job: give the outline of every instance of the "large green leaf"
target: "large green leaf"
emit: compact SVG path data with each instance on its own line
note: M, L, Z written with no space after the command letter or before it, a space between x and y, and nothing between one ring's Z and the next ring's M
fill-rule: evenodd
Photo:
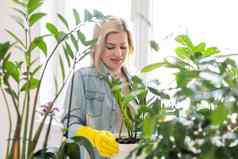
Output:
M31 27L32 26L38 21L46 15L46 13L34 13L36 14L32 14L29 19L29 23Z
M84 41L83 45L84 44L86 46L94 46L96 44L97 40L98 39L91 39L93 40Z
M180 87L187 87L187 84L195 78L199 77L198 76L198 72L196 71L190 71L185 69L181 69L180 72L176 73L176 77L177 85Z
M73 44L77 52L79 49L78 42L73 34L71 34L70 37Z
M32 12L33 12L43 4L43 1L41 0L29 0L28 4L27 5L27 12L29 16Z
M66 150L65 151L70 158L71 159L77 159L79 158L79 154L80 154L78 150L79 148L78 146L80 145L84 147L87 151L90 157L90 159L94 159L96 158L95 156L94 149L92 145L87 138L80 136L81 137L76 136L71 139L74 141L75 141L72 146L66 147Z
M190 59L191 55L192 55L192 51L186 47L177 47L175 50L177 56L181 58L182 59Z
M93 10L93 16L97 18L98 19L104 19L105 17L102 12L101 12L97 10Z
M217 125L221 124L227 119L228 111L228 110L223 103L220 103L216 109L211 113L211 118L212 124Z
M84 11L84 22L90 22L92 20L93 16L86 8Z
M156 122L156 117L155 116L149 117L149 116L145 118L144 121L143 130L145 139L146 138L150 138L154 131L155 126Z
M78 38L79 38L82 44L84 44L86 40L86 36L79 30L80 31L77 31Z
M66 42L65 41L66 50L68 55L72 58L74 57L74 56L71 46Z
M80 16L76 9L73 9L74 18L75 18L76 25L79 25L81 23Z
M192 42L188 36L186 35L178 35L175 39L177 42L185 46L186 47L190 48L192 51L194 48L194 46Z
M57 15L58 17L68 30L69 30L69 26L67 21L62 15L58 13Z
M22 86L21 91L26 91L34 89L38 87L39 85L39 80L35 78L32 77L30 80L26 81L26 83Z
M43 38L44 37L39 36L41 37L37 37L33 40L32 45L32 49L35 49L33 48L38 47L40 50L41 48L41 51L45 54L43 55L47 56L47 49L48 51L47 46Z
M205 50L206 46L207 45L203 42L201 43L199 43L195 48L194 52L203 52Z
M11 47L10 42L3 42L5 43L0 43L0 61L4 58L10 47Z
M18 83L20 79L20 71L17 65L14 63L10 61L5 61L7 62L4 62L3 68L4 68L7 74L8 74Z
M59 39L60 33L57 28L56 26L51 23L46 23L46 27L51 34L53 34L53 35L57 41Z
M221 52L220 51L217 47L210 47L206 49L203 53L204 56L210 56Z
M143 73L150 72L162 66L164 66L165 63L161 62L163 63L158 62L160 63L156 63L145 66L141 71Z

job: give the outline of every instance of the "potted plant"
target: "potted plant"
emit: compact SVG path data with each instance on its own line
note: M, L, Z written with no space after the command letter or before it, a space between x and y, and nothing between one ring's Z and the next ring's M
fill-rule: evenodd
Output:
M188 159L192 158L197 159L204 158L214 159L233 158L237 158L238 141L237 124L237 71L237 63L231 58L237 54L224 55L215 47L207 47L204 42L195 45L187 35L178 35L175 40L181 45L175 49L176 56L166 58L161 62L155 63L145 67L141 72L149 72L155 69L162 67L173 70L174 83L166 88L160 89L154 89L155 94L155 107L147 107L151 110L146 111L144 123L144 136L139 145L131 154L135 154L139 157L142 153L146 154L146 158L156 158L177 159L181 158ZM160 95L164 92L168 94L169 100L173 102L173 110L167 110L168 106L165 101L168 100ZM173 113L174 117L168 121L166 117L169 113ZM152 138L152 134L157 134L157 138ZM129 154L128 158L132 157Z
M33 36L32 30L40 20L46 16L46 13L41 12L38 8L43 4L43 0L13 0L18 7L13 9L16 11L15 19L24 36L19 37L15 32L5 29L13 40L0 43L0 89L5 102L9 119L9 126L8 141L6 147L6 159L43 158L48 158L45 156L39 156L35 155L36 147L39 142L42 131L48 117L50 117L50 122L47 130L50 131L51 123L53 117L54 103L61 93L70 75L73 71L76 64L82 60L85 56L89 54L91 48L95 43L97 39L87 39L81 29L87 23L96 21L99 18L104 18L103 14L95 9L92 13L85 9L85 15L83 20L75 9L73 11L75 22L75 26L70 26L65 18L60 14L56 15L65 29L63 30L58 29L55 25L50 22L46 22L45 25L49 33L42 35ZM39 92L42 81L49 63L53 56L57 57L60 64L62 79L60 84L58 79L56 82L59 86L53 100L48 103L47 108L38 127L35 124L37 107L38 107ZM75 143L69 144L64 141L58 154L65 155L64 145L71 147L75 147ZM44 40L47 38L53 38L55 43L53 48L51 51ZM43 64L39 63L39 56L35 53L43 54L46 58L46 62ZM49 132L46 135L42 150L46 153L47 141ZM22 58L14 58L14 52L21 54ZM74 139L75 141L86 143L81 139ZM67 149L68 152L73 152L74 149ZM55 51L62 48L61 52ZM66 73L67 68L70 70ZM59 155L58 158L63 157Z

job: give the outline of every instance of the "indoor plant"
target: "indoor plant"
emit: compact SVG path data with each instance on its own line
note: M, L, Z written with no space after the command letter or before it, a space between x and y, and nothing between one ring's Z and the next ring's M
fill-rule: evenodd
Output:
M13 40L0 43L0 88L7 108L9 120L9 131L6 154L5 158L12 158L16 159L33 158L44 124L46 123L47 117L51 115L56 100L61 93L70 75L74 69L76 64L82 60L85 56L89 54L91 48L95 43L97 39L91 39L89 41L81 30L84 25L90 22L94 22L98 18L105 18L100 12L96 10L92 13L85 9L85 14L84 19L81 18L76 10L73 10L75 21L75 26L71 27L65 18L60 14L57 15L65 28L65 30L60 30L53 24L49 22L45 23L47 29L49 33L45 35L34 36L31 31L36 25L47 14L38 10L43 3L43 0L13 0L18 7L13 9L16 11L15 19L24 36L19 36L15 33L9 30L6 30ZM49 104L40 124L36 127L35 123L37 106L38 104L40 86L49 62L55 55L59 60L61 71L62 79L61 83L57 83L59 86L53 99ZM49 50L45 38L53 38L55 43L53 50ZM46 58L46 62L43 64L39 64L39 56L35 53L42 53ZM22 58L14 58L14 52L21 54ZM46 136L43 147L43 150L47 147L47 138ZM56 50L62 49L61 54ZM70 70L66 73L67 68ZM13 108L14 112L11 111Z
M157 106L152 108L145 114L146 118L144 122L144 138L136 149L131 154L135 153L139 156L142 152L146 154L146 158L166 158L170 159L185 158L221 159L226 158L237 158L238 141L237 122L237 75L238 71L236 62L231 57L237 54L224 55L215 47L207 47L204 42L195 45L187 35L178 35L175 40L181 45L175 49L176 56L166 58L161 62L155 63L145 67L141 72L149 72L155 69L162 67L173 70L174 83L166 88L160 89L155 89L156 92L165 92L170 95L169 100L173 101L173 105L174 110L169 110L169 113L173 112L174 116L171 120L166 120L167 113L165 99L159 94L155 94L157 99ZM152 134L157 134L157 138L151 138ZM154 110L158 110L156 114Z

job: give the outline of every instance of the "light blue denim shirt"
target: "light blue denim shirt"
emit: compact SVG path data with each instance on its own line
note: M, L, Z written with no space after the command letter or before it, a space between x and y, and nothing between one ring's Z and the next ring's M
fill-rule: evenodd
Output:
M115 129L116 121L116 112L120 111L118 106L109 86L104 78L110 76L110 75L106 67L102 64L99 73L94 66L82 68L78 70L74 73L74 80L73 84L71 105L70 118L69 137L72 137L81 124L89 126L98 130L107 130L115 134L116 127ZM70 97L70 93L72 82L72 78L69 84L65 98L64 107L65 105L65 114L63 120L64 125L66 126ZM131 80L128 74L125 69L123 69L129 81ZM98 159L102 159L98 154L96 150L95 151L96 155Z

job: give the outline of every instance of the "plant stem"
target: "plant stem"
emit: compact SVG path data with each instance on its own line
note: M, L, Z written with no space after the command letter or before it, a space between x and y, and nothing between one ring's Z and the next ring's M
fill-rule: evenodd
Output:
M46 150L47 148L47 143L48 145L47 141L48 143L49 134L51 129L53 117L53 114L51 114L55 112L51 112L50 117L50 119L47 130L46 135L43 146L43 150Z
M7 144L6 155L7 153L6 158L7 159L9 155L10 142L12 127L12 119L10 111L10 107L8 102L7 99L5 92L1 89L1 91L3 95L4 101L7 107L7 110L9 122L9 129L7 141Z
M32 152L35 146L32 146L36 144L34 143L30 143L32 142L36 142L38 141L33 141L34 139L32 140L33 131L34 127L35 117L35 112L37 104L41 82L45 73L47 67L50 60L53 56L55 53L57 49L64 40L75 31L77 31L77 29L78 29L83 25L79 25L77 26L68 33L58 42L57 43L55 47L53 49L51 53L47 59L45 63L44 67L39 80L39 84L37 88L34 100L34 102L32 110L32 115L31 119L32 119L30 124L29 141L30 141L28 149L28 155ZM43 122L45 119L42 121Z

